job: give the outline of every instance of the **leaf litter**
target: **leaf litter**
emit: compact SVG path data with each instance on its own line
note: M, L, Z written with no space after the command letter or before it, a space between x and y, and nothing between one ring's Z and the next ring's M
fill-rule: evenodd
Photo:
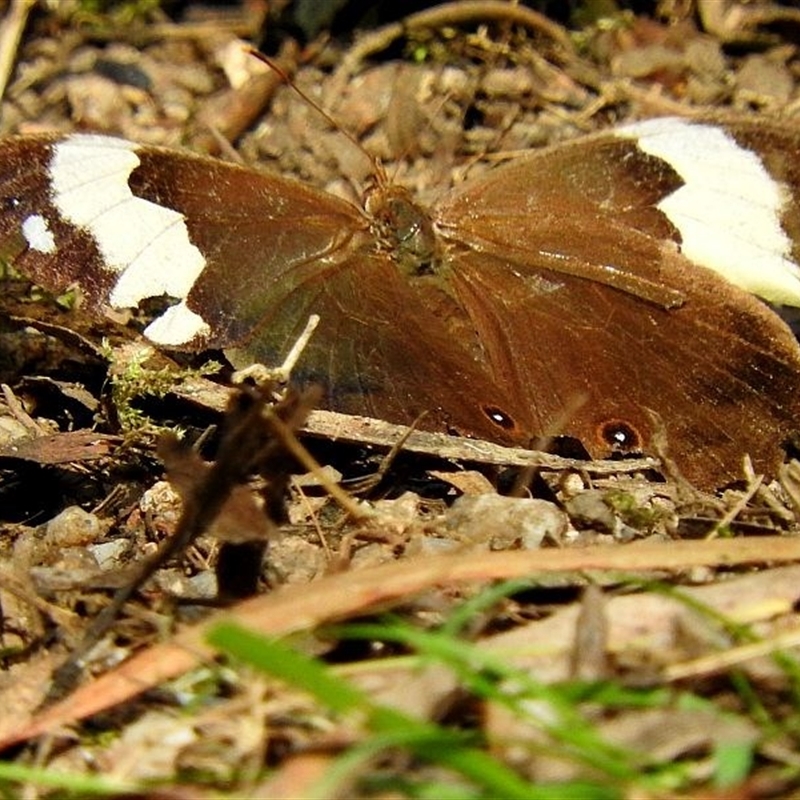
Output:
M281 452L219 471L230 391L176 369L174 386L130 395L141 416L134 431L120 427L120 405L108 392L100 336L116 345L132 335L122 319L99 325L55 304L43 313L23 294L14 296L2 346L20 355L4 372L0 481L4 533L0 579L3 618L0 735L10 766L48 767L54 775L110 776L129 787L156 780L179 796L299 795L327 785L330 795L449 784L464 796L475 796L475 782L389 743L343 769L376 736L358 715L337 713L304 689L221 658L206 638L222 622L234 622L320 659L377 705L476 736L487 754L530 785L603 787L653 796L725 789L750 797L789 792L799 784L796 745L798 560L796 463L767 486L743 467L741 487L706 496L674 480L652 481L655 462L589 463L412 432L383 473L384 455L408 432L383 423L312 411L300 439L325 470L296 466L286 449L295 434L248 421ZM354 121L366 145L423 195L439 190L457 163L476 174L487 152L515 152L598 127L615 114L684 110L710 103L770 111L797 98L796 56L787 49L792 14L772 16L768 35L751 18L737 34L729 17L714 17L704 33L691 18L618 17L615 25L586 27L579 48L557 21L529 16L520 31L493 27L513 6L481 2L472 10L486 25L441 38L438 24L416 18L412 44L430 59L423 65L367 63L401 35L388 22L349 51L309 47L296 72L297 47L282 51L299 86L333 104L334 117ZM141 22L139 46L110 22L102 48L63 11L61 17L33 19L4 99L2 130L70 130L77 124L155 143L195 142L226 150L209 130L229 132L246 161L261 160L352 197L365 165L342 151L340 136L269 74L249 63L235 79L236 35L257 24L243 15L227 24ZM771 35L766 56L730 54L719 42ZM378 473L367 495L336 503L329 492ZM496 489L520 484L510 467L527 468L529 497L500 497ZM104 613L114 623L83 652L87 632ZM55 699L52 682L66 660L78 668ZM452 3L434 11L450 24L460 24ZM75 399L71 384L81 386L98 404ZM424 120L423 134L409 137L408 120ZM127 599L109 616L111 598L122 590ZM463 125L467 107L487 124ZM45 20L72 36L52 39ZM188 447L162 433L177 426ZM203 113L203 130L191 129L195 109ZM167 366L156 353L153 373Z

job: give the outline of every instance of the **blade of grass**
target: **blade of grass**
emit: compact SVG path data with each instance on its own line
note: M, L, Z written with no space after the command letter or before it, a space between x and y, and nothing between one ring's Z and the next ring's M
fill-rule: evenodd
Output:
M363 714L368 728L405 746L417 757L426 761L449 767L496 796L510 799L529 800L535 796L533 786L484 752L468 745L465 735L452 732L431 723L417 720L393 709L372 703L367 695L336 676L324 665L284 646L231 623L220 623L209 632L208 640L211 645L259 669L309 693L329 708L339 713L354 712Z
M714 784L718 789L723 790L743 785L747 778L751 773L754 757L753 744L746 742L729 742L720 745L715 749L714 756L715 767Z
M85 775L66 773L46 768L25 765L12 762L0 762L0 785L4 782L32 785L57 789L83 797L92 796L115 796L127 794L135 795L144 791L143 787L132 782L127 782L97 775Z
M455 637L463 630L481 613L496 606L499 601L507 599L511 595L534 588L536 583L528 579L515 579L500 582L489 586L474 596L465 600L455 608L441 626L440 630L450 634Z
M380 624L360 624L336 626L334 632L337 637L400 642L439 663L445 663L455 672L466 689L483 698L500 703L516 715L524 717L553 737L571 756L617 780L641 780L641 770L645 757L630 750L607 743L576 708L572 699L564 694L558 686L539 683L526 671L510 666L491 652L438 631L423 631L402 623L389 622ZM539 715L532 719L530 701L543 701L550 710L545 723Z

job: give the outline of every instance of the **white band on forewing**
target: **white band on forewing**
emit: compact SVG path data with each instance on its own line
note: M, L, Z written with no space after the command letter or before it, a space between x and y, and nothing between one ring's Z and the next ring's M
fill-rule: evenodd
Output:
M781 225L782 212L789 199L788 190L770 176L757 154L742 147L720 126L672 118L660 118L623 126L614 130L617 135L635 140L642 151L668 163L684 181L684 185L657 204L682 236L682 253L693 262L714 270L736 285L773 303L800 306L800 267L791 260L792 243Z
M53 145L53 156L49 167L53 204L63 218L91 234L108 269L118 273L119 277L109 297L109 304L116 308L134 307L145 298L167 295L184 301L206 265L205 257L190 239L183 215L176 211L134 196L127 181L139 162L134 143L100 135L74 134ZM171 308L168 320L160 324L158 319L148 327L147 334L155 343L177 346L209 333L209 325L182 302Z

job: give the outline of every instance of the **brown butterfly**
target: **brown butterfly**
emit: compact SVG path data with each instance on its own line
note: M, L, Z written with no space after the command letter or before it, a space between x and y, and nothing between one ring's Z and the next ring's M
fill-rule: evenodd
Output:
M143 298L167 294L177 302L144 332L158 344L182 349L223 348L234 362L279 363L313 313L322 319L298 366L295 380L323 384L329 408L408 424L425 411L422 427L525 446L544 434L559 433L579 440L591 456L653 451L660 431L683 474L703 488L716 488L741 475L742 456L750 454L757 470L773 474L800 419L800 351L792 334L771 310L732 280L776 302L800 304L800 134L787 124L737 120L723 124L663 119L621 128L521 157L446 195L429 211L414 203L405 191L379 180L361 208L298 182L190 154L91 135L13 137L0 142L0 250L38 283L57 290L77 281L90 308L135 306Z

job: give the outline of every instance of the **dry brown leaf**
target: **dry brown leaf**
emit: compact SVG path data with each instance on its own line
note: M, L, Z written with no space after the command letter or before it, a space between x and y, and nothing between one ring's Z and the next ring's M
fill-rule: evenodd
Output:
M79 430L50 435L24 440L17 440L13 445L0 449L0 458L20 459L37 463L51 465L100 459L110 456L114 448L122 442L121 437L84 430Z

